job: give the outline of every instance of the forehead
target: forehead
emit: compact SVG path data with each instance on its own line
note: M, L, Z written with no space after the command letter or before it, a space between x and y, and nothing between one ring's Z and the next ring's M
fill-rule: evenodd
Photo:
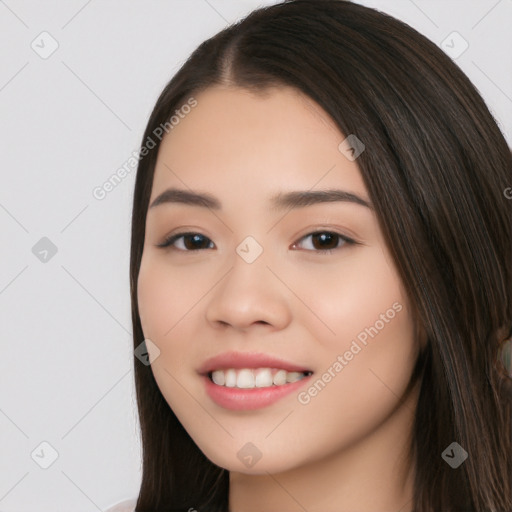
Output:
M266 132L270 135L280 134L279 140L287 136L291 138L306 131L309 135L324 134L327 130L335 139L341 135L334 122L330 117L317 103L297 89L288 86L268 88L257 92L238 87L212 86L194 96L197 104L189 113L180 116L179 123L172 130L173 139L190 136L191 132L196 136L207 135L216 139L220 129L235 143L257 132L261 140ZM283 133L280 128L287 128ZM208 135L202 130L208 130ZM173 143L168 136L168 142Z
M345 137L327 113L310 98L291 87L270 88L258 94L243 88L214 86L194 96L197 104L186 113L181 113L178 121L164 138L160 146L153 184L155 194L167 186L178 185L196 188L230 191L224 187L229 182L239 193L241 187L253 192L260 190L266 184L280 190L296 188L310 189L320 182L322 186L344 186L361 193L365 188L356 162L348 160L338 147Z

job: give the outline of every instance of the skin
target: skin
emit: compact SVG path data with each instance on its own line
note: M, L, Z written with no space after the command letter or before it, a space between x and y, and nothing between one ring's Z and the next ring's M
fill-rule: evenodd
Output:
M349 202L320 203L291 210L272 211L268 199L278 192L340 188L370 200L357 165L337 148L345 137L318 104L290 87L274 88L260 96L242 88L214 86L195 96L198 103L163 140L158 155L150 203L169 186L209 193L220 199L221 211L176 203L160 205L148 211L144 249L138 281L138 303L144 335L160 349L151 367L162 394L196 444L212 462L230 471L230 512L271 510L321 512L404 512L411 510L413 468L408 449L419 388L404 396L421 345L404 289L385 243L374 210ZM355 356L304 406L294 392L266 408L250 411L231 411L211 402L196 369L208 358L227 351L264 352L314 370L313 382L329 369L366 327L373 326L396 302L403 308L379 330ZM181 238L169 249L157 248L169 235L187 230L207 237L199 251ZM263 247L263 253L250 265L236 253L237 246L250 234ZM342 238L326 244L331 254L318 252L325 246L308 235L316 231L344 234L359 244L345 244ZM263 456L250 468L236 454L249 441Z

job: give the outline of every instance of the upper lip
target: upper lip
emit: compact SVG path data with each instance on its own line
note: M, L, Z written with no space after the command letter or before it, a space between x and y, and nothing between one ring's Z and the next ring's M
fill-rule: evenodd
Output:
M198 368L198 374L205 375L215 370L227 369L231 368L235 369L250 368L274 368L283 369L289 372L310 372L312 371L304 366L292 363L267 354L259 353L227 352L208 359Z

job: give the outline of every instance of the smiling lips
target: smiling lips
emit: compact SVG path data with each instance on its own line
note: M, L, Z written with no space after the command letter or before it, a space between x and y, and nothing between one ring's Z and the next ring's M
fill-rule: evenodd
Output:
M309 372L312 370L267 354L259 353L227 352L206 360L197 371L200 375L205 375L216 370L235 369L248 369L271 368L275 368L284 370L288 372Z
M288 372L283 369L271 368L267 368L249 369L251 368L237 369L231 368L226 370L216 370L208 374L214 383L221 386L234 387L245 389L269 387L273 385L277 386L295 382L300 380L312 372Z
M306 368L265 354L230 352L209 359L198 369L198 373L203 377L208 395L218 405L224 408L234 410L248 410L261 408L271 404L300 387L309 379L313 372Z

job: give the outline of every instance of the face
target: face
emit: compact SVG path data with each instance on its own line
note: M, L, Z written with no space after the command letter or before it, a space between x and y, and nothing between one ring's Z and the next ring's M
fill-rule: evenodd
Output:
M369 438L391 416L410 379L419 348L407 299L373 211L362 203L371 203L356 162L338 147L345 137L317 104L292 88L275 88L260 96L239 88L213 87L195 96L197 102L161 141L149 205L167 189L206 194L219 204L190 204L177 194L148 208L144 248L138 281L138 305L143 330L153 362L151 368L163 396L193 440L211 461L231 471L259 474L289 470L329 457ZM305 201L307 194L331 190L351 195L314 196ZM301 202L283 203L288 194L299 191ZM216 384L204 372L215 371ZM208 364L209 358L224 357Z

